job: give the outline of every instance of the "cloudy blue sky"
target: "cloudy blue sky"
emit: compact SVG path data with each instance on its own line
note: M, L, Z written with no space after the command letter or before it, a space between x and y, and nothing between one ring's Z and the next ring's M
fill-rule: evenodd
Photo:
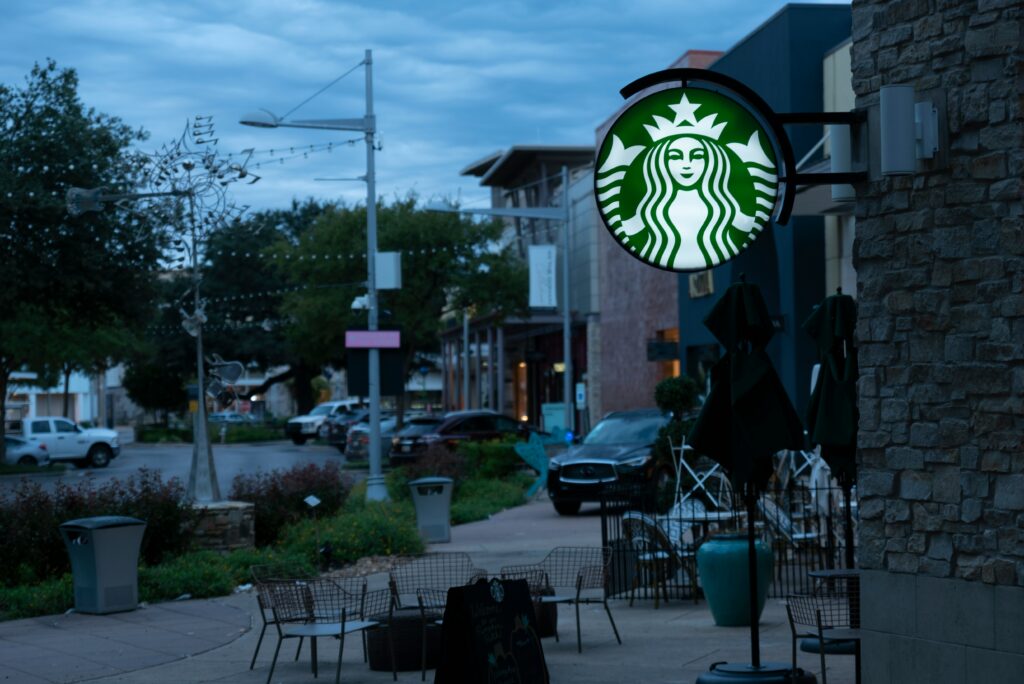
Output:
M149 150L180 135L187 119L196 114L214 115L222 152L275 149L252 157L250 164L262 162L260 183L236 189L236 201L257 208L286 207L292 197L342 198L352 203L366 197L362 183L317 182L316 177L360 176L366 167L363 143L301 157L303 147L350 139L344 132L246 128L236 123L242 114L262 107L281 115L362 60L364 48L373 48L375 103L382 149L377 158L378 191L385 198L415 190L423 200L450 196L471 205L486 205L487 196L474 179L457 175L469 162L514 144L594 145L594 130L621 102L616 90L635 78L667 66L688 49L726 50L785 4L778 0L531 0L521 1L383 0L375 1L305 0L136 0L5 0L0 36L0 83L20 84L34 63L50 57L79 71L81 95L86 104L150 132ZM360 68L294 113L293 118L360 117L364 109L363 73ZM281 164L280 156L300 155Z

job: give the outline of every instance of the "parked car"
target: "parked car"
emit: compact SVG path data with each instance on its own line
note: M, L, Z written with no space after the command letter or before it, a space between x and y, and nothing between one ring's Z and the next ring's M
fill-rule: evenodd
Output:
M254 416L250 414L230 411L219 412L208 414L208 422L213 423L244 424L253 424L257 422Z
M294 417L285 424L285 435L292 440L295 445L303 445L306 441L319 437L327 438L327 431L325 427L325 421L329 416L355 410L363 405L362 400L350 398L345 400L324 402L319 405L308 414Z
M342 453L346 453L347 447L347 438L350 428L356 424L368 421L369 409L359 409L351 411L344 411L331 414L325 420L321 430L323 437L329 445L334 446Z
M392 438L390 458L391 463L413 460L421 453L434 444L442 444L452 449L461 441L484 441L501 438L507 435L525 435L534 430L527 425L492 411L483 410L453 411L442 418L432 417L413 418L406 427Z
M86 467L90 465L99 468L106 467L120 452L119 438L116 431L104 428L82 428L70 420L62 417L33 416L23 420L21 437L33 444L46 443L51 461L70 461L77 467Z
M22 438L5 435L5 453L4 462L8 465L29 465L46 466L50 465L50 457L49 452L44 442L30 442Z
M368 421L359 421L350 426L347 433L345 453L347 460L363 460L369 458L369 440L370 430ZM385 459L390 451L392 438L395 434L398 420L396 416L390 416L382 419L380 423L381 443L381 460ZM406 417L407 422L413 418Z
M670 421L670 415L657 409L638 410L614 412L606 415L579 444L572 445L565 453L554 457L549 462L547 490L555 509L562 515L577 514L583 501L599 501L605 488L619 482L646 483L656 487L670 486L674 475L663 467L657 467L652 456L652 448L660 429Z

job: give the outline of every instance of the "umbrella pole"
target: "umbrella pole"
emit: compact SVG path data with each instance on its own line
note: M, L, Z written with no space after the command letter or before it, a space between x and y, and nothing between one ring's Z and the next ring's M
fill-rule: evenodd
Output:
M854 538L852 521L851 502L851 483L843 483L844 504L845 543L845 563L847 568L853 568L855 563L854 558Z
M755 522L756 504L756 497L751 487L744 496L747 510L748 564L751 649L751 659L752 667L756 669L760 668L759 635L758 587Z

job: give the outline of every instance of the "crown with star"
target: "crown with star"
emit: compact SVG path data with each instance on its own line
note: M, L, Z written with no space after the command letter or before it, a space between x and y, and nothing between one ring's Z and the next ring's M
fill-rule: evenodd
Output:
M654 142L668 137L680 135L697 135L717 141L726 125L725 121L715 124L716 114L714 113L698 120L695 115L696 110L702 105L698 103L691 103L684 92L678 104L668 106L676 113L674 118L671 122L667 118L657 115L653 116L654 124L643 124Z

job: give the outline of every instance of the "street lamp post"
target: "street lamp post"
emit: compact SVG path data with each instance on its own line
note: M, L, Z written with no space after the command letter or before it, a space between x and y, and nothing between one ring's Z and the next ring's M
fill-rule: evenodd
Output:
M367 184L367 290L368 328L372 331L378 329L378 309L376 271L377 234L375 179L375 117L373 111L372 66L372 50L367 49L362 63L365 67L365 114L363 118L286 121L265 110L246 115L239 122L244 125L265 128L299 128L325 130L356 131L364 133L366 145L366 175L362 178ZM382 472L380 420L380 360L379 349L371 347L368 351L368 382L370 410L369 420L370 424L369 457L370 473L367 483L367 500L384 500L388 498L387 491Z
M563 363L564 424L566 430L573 431L575 427L574 415L573 368L571 353L571 300L570 255L572 220L569 186L569 168L563 165L561 172L563 191L563 202L561 207L485 208L465 209L431 205L425 208L434 211L513 218L521 218L559 221L563 222L562 278ZM468 355L465 362L468 377ZM464 331L464 338L468 336L468 332Z

